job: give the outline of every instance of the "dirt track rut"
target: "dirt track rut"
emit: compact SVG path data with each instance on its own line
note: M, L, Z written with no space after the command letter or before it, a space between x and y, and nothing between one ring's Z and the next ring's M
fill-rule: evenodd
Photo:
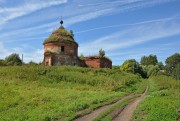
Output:
M145 91L141 96L136 98L123 109L117 116L118 117L113 118L113 121L131 121L133 114L133 113L135 110L137 106L140 102L145 96L147 92L148 88L148 86ZM118 103L120 103L124 100L129 98L133 96L135 94L131 94L129 95L124 97L119 100L115 103L102 106L103 107L98 108L90 113L81 117L78 118L73 121L91 121L97 117L100 113L106 110L112 106Z
M145 92L139 97L137 98L126 106L117 117L116 117L111 121L131 121L132 119L133 113L135 110L137 106L140 102L145 96L147 92L148 88L149 87L147 87Z
M95 118L102 112L114 105L118 103L119 103L125 99L127 99L135 94L131 94L129 95L124 97L119 100L115 103L106 105L99 108L84 116L78 118L73 121L91 121Z

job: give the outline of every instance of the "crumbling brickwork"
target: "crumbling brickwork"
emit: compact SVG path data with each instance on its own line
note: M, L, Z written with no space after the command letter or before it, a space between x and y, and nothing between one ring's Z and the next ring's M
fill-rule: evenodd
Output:
M77 65L78 63L78 55L77 57L78 49L77 51L78 46L74 43L68 42L48 42L50 43L45 43L44 46L44 54L45 52L44 57L45 65L51 66L54 65Z
M88 67L97 68L110 68L111 70L112 66L112 61L104 57L105 58L101 58L97 56L93 56L95 57L85 57L84 61L85 63Z

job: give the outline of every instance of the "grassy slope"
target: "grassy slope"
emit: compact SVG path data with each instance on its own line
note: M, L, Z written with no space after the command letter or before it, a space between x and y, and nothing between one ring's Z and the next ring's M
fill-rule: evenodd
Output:
M92 69L76 67L46 67L36 66L34 67L1 67L0 70L0 116L1 120L70 120L74 118L84 110L89 111L97 107L106 103L112 102L116 100L121 97L130 93L136 89L140 83L140 78L137 76L118 72L114 70L102 69Z
M180 81L178 80L173 80L172 78L164 76L156 76L158 77L154 77L148 81L150 81L150 87L148 95L145 99L139 106L137 110L135 111L134 118L135 121L176 121L179 114L180 117L180 114L176 111L180 109Z

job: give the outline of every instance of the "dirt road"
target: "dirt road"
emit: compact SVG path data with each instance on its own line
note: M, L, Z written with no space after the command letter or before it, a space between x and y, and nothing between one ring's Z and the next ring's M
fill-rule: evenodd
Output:
M102 112L114 105L123 101L124 100L129 98L133 96L135 94L131 94L129 95L124 97L119 100L115 103L106 105L99 108L84 116L80 117L74 120L77 121L91 121L95 118Z
M130 121L133 115L133 113L136 108L138 104L145 96L147 92L148 88L149 87L147 87L144 93L139 97L134 99L134 101L133 101L126 106L121 112L120 110L120 114L119 114L112 120L115 121ZM124 100L129 98L133 96L135 94L131 94L122 98L118 101L115 103L106 105L99 108L84 116L78 118L73 121L91 121L97 117L100 113L117 104L117 103L121 103Z
M149 87L147 87L145 92L139 97L137 98L132 102L127 105L121 112L118 116L113 119L113 121L131 121L132 119L133 113L135 110L137 106L140 102L145 96L147 92L148 88Z

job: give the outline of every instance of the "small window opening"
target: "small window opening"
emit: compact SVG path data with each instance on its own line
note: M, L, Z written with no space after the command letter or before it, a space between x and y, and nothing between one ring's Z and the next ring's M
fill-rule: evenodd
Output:
M61 52L64 52L64 46L61 46Z
M50 65L48 64L50 63L46 62L46 66Z

